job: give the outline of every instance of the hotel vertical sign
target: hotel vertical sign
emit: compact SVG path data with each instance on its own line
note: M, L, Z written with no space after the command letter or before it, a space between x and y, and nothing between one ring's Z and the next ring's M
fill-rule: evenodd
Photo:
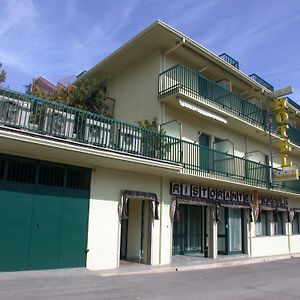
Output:
M280 134L280 138L279 142L281 159L281 164L282 170L274 172L274 181L296 180L299 178L298 169L293 167L293 162L291 161L288 162L288 154L291 150L290 140L287 133L289 126L287 122L289 118L287 102L285 98L279 98L275 100L276 121L278 124L277 128Z

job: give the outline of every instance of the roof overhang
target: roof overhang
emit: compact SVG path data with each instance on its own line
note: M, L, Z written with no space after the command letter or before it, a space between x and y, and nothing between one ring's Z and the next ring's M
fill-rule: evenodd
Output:
M78 79L78 81L84 78L112 75L129 66L147 55L156 51L160 51L163 53L185 39L184 47L186 47L210 61L246 83L258 91L268 93L272 93L263 86L238 69L237 69L195 41L160 20L157 20L118 49L93 67Z

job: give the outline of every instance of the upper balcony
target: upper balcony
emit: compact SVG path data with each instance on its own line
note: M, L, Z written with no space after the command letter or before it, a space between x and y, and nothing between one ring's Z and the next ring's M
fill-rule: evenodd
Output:
M256 162L201 146L169 136L163 133L154 132L146 129L68 106L54 102L5 89L0 89L0 129L7 131L13 131L23 135L35 136L46 139L53 139L65 143L73 143L80 146L112 152L116 152L124 156L129 155L134 157L163 162L169 164L174 164L181 167L181 173L206 178L222 180L254 187L260 187L268 189L281 188L270 184L270 167ZM293 183L285 189L290 192L300 193L300 185Z
M223 111L225 111L229 114L261 128L261 129L265 129L267 125L266 111L251 103L220 85L198 73L182 65L177 65L163 72L159 76L159 99L165 98L171 95L181 94L196 97L201 102L214 106Z
M275 121L275 117L267 111L262 109L256 105L251 103L215 82L192 70L182 65L177 65L159 74L159 80L158 95L159 99L164 100L172 96L182 96L193 99L197 99L197 102L218 109L219 112L225 113L244 122L245 122L251 126L253 125L264 131L268 130L268 120L273 118L273 122L270 123L272 133L279 138L279 135L277 131L277 124ZM293 143L300 146L300 131L292 126L290 124L288 132L290 138Z
M248 76L260 84L265 87L269 90L273 92L274 92L274 87L262 78L256 74L252 74Z
M239 62L227 54L225 53L223 53L218 56L236 68L239 69Z

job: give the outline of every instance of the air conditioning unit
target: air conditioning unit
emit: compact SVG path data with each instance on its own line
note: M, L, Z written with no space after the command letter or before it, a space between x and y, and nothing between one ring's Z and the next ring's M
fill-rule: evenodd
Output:
M47 134L66 138L72 138L73 136L74 122L75 116L72 114L63 111L51 109L52 108L47 108L46 113L46 115L44 121L44 130Z
M4 98L0 98L0 124L25 128L28 128L28 125L29 117L31 113L30 111L31 103L19 100L6 97L2 97Z
M91 119L87 119L85 129L85 141L89 143L101 146L108 146L110 145L111 135L111 124Z
M129 128L123 127L119 129L119 131L118 148L122 151L124 151L134 153L142 154L142 133L139 131L132 128Z

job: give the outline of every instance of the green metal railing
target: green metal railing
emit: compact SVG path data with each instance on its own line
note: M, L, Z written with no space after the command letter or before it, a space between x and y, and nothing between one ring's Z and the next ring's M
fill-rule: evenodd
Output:
M267 130L269 118L271 121L271 132L278 135L277 124L275 120L275 116L267 111L262 109L214 82L194 71L182 65L177 65L159 74L159 99L182 92L194 95L202 98L202 101L216 105L220 108L244 120L265 130ZM288 135L293 143L300 145L300 131L290 125L289 126Z
M214 104L232 114L247 121L248 122L266 129L266 111L263 110L223 87L194 71L193 71L182 65L177 65L160 74L159 75L159 100L169 95L175 94L180 91L194 94L196 96L200 96L206 101Z
M24 133L36 134L50 138L58 138L62 141L69 142L74 142L104 150L119 152L126 155L140 156L149 159L158 160L182 166L185 173L203 176L221 177L235 182L244 183L249 185L270 188L270 167L262 164L185 141L169 136L163 133L155 132L133 125L54 102L6 89L0 88L0 124L1 128L20 130ZM283 188L288 189L288 184Z
M223 53L218 56L236 68L239 69L239 63L238 61L234 59L226 53Z
M198 173L201 175L209 174L213 176L219 176L232 179L232 181L239 182L251 185L265 187L269 187L270 183L270 168L269 166L254 162L246 159L222 152L203 146L187 142L184 142L183 147L183 166L192 173Z
M164 160L173 163L181 163L181 145L180 140L157 132L152 131L136 126L124 123L116 120L51 101L1 88L0 91L0 125L3 125L51 137L60 138L65 140L78 142L107 149L118 151L129 154L143 156L150 158Z

